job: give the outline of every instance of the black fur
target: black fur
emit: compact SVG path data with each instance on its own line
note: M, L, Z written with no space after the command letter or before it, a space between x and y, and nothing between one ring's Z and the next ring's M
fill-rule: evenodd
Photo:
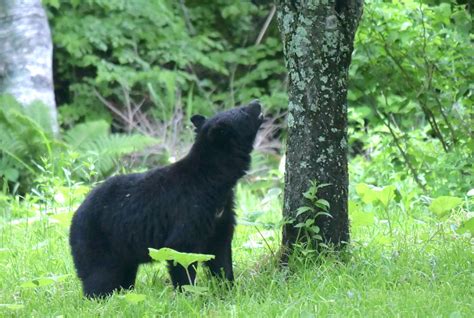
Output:
M112 177L91 192L74 215L70 232L70 244L77 273L82 282L84 294L89 297L100 297L105 296L120 288L131 288L134 284L138 266L151 260L148 254L148 247L156 248L169 247L182 252L215 254L215 259L206 263L212 274L233 280L231 244L235 223L233 187L249 168L250 156L257 131L262 122L261 105L255 101L246 106L220 113L208 120L199 115L193 116L192 121L196 129L196 140L187 156L174 164L140 174L123 175ZM194 282L195 270L189 267L191 282L181 266L169 264L169 271L174 287Z

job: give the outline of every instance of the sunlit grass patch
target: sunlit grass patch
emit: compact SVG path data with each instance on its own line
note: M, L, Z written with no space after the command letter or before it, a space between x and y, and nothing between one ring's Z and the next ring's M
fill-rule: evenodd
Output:
M5 316L67 316L76 317L99 316L144 316L161 315L190 317L197 316L275 317L326 316L367 316L371 317L394 316L439 316L470 317L474 311L474 252L472 239L468 233L457 233L458 226L472 214L467 197L441 219L429 210L430 202L414 198L408 203L404 198L410 193L402 187L396 187L401 198L391 197L389 201L367 203L356 190L351 193L352 240L341 256L331 254L294 259L286 269L280 269L273 254L277 254L281 238L280 230L282 193L279 184L262 175L257 178L253 175L237 187L237 209L239 221L233 245L235 274L236 280L232 288L208 277L201 267L198 272L197 286L204 287L199 293L177 293L172 289L164 262L141 266L134 291L120 292L103 301L88 300L82 297L80 283L75 274L68 243L68 219L80 200L52 200L38 204L37 218L28 222L16 216L35 201L22 200L9 205L10 211L0 222L0 315ZM390 216L392 232L387 221L387 210ZM261 182L257 188L254 182Z

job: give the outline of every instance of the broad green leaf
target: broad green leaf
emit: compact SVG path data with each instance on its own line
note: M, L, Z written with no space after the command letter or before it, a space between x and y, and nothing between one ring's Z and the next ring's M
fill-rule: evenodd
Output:
M404 31L411 27L413 25L411 21L405 21L405 22L401 24L400 29L400 31Z
M0 308L5 308L11 310L19 310L24 308L24 305L20 304L0 304Z
M307 191L303 193L303 196L307 199L311 200L314 199L315 195L312 191Z
M328 249L329 249L329 246L326 244L322 242L320 242L319 241L318 245L323 248ZM322 237L319 239L322 241Z
M386 236L381 234L380 234L376 236L375 235L374 242L375 242L381 245L388 245L390 244L395 240L391 237Z
M52 276L46 277L42 277L36 278L26 282L22 283L20 286L24 288L33 288L46 286L54 284L54 283L63 281L70 276L72 275L68 274L67 274L65 275Z
M390 202L395 196L395 190L396 190L395 186L391 185L381 188L377 187L373 187L373 191L375 191L377 199L385 206L383 207L387 207Z
M470 234L474 236L474 217L471 217L471 218L461 224L457 231L458 233L463 234L467 232L472 233Z
M351 225L354 227L365 226L369 226L374 224L375 222L375 216L371 213L359 211L355 211L357 212L351 213Z
M454 20L458 30L462 33L466 34L466 35L470 33L472 28L472 23L471 18L467 10L460 10L453 13L452 17Z
M369 186L369 185L362 183L356 185L356 191L361 198L364 203L368 204L372 203L377 200L377 197L376 196Z
M381 202L386 208L390 202L395 196L395 190L396 190L395 186L391 185L383 187L378 187L371 185L369 185L362 183L356 185L356 191L359 195L364 203L368 204L377 201Z
M135 293L129 293L123 296L123 298L128 302L132 304L137 304L145 300L147 295Z
M30 281L25 282L21 284L21 287L26 288L33 288L47 286L55 283L55 280L51 278L45 277L43 278L37 278Z
M300 215L309 211L313 211L313 208L306 206L302 206L297 209L297 212L296 217L298 217Z
M295 225L294 227L297 228L305 228L310 229L310 227L314 224L315 220L311 218L310 218L305 221L306 222L301 222Z
M202 262L210 260L215 258L215 255L192 253L187 253L179 252L170 248L164 248L158 249L149 248L149 254L152 259L158 261L174 261L186 268L190 265L195 262Z
M318 233L320 232L320 228L318 226L314 225L310 227L310 230L314 233Z
M351 227L368 226L373 225L375 222L375 217L373 213L370 213L362 211L361 207L355 202L351 200L349 202L349 215L351 222Z
M3 172L4 176L9 180L14 182L17 181L20 175L20 171L17 169L11 167L7 167Z
M321 207L325 207L327 211L328 208L329 210L330 205L328 201L324 199L319 199L314 203L317 205Z
M442 217L449 213L450 211L458 206L463 202L462 198L449 196L442 196L437 198L432 201L429 207L430 211L432 212L439 217Z

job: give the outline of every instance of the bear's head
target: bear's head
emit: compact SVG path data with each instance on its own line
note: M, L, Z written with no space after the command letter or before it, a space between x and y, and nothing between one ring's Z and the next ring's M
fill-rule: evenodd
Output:
M196 144L214 152L230 155L249 155L253 148L253 144L257 133L263 121L262 109L259 100L254 100L247 105L235 108L219 113L208 119L201 115L194 115L191 119L196 131Z

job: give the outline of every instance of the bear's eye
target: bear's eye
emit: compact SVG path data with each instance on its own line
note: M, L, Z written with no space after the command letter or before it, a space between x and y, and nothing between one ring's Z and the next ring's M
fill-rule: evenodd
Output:
M248 113L244 111L246 110L243 109L239 109L239 112L245 116L246 117L250 117Z

